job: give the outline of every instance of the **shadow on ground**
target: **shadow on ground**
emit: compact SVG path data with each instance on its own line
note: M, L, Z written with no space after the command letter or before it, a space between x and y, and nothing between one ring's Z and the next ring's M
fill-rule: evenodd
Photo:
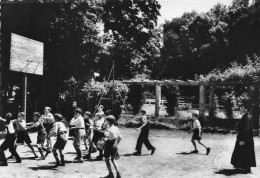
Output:
M247 174L245 173L241 170L237 169L224 169L222 170L217 171L219 172L215 172L215 174L221 174L226 176L230 176L240 174Z
M138 158L138 156L133 154L134 153L129 154L125 154L120 156L126 157L137 156ZM141 156L148 156L152 154L140 154L142 155L138 155Z
M196 154L194 155L198 154L196 155L200 154L198 155L204 155L206 154L197 153L195 154L196 153L186 152L180 152L175 154L185 155L189 155Z

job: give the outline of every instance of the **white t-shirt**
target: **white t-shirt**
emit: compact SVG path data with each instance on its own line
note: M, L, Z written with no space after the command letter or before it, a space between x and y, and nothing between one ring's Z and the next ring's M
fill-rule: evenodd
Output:
M193 120L193 128L196 129L201 129L201 127L200 123L198 119L197 118L194 122Z
M70 124L71 125L75 125L75 128L84 128L85 130L85 124L84 119L81 115L76 118L75 117L71 119Z
M96 120L94 125L96 129L101 130L104 123L104 118L103 117L101 118L102 119Z
M119 127L117 127L113 125L113 126L107 128L106 133L108 136L108 140L112 140L117 139L120 137L121 139L121 134L118 128Z
M65 123L59 122L55 122L54 125L53 132L57 134L61 133L59 132L64 132L68 130L66 128L64 124Z
M12 134L16 133L15 132L14 125L13 127L14 121L15 120L11 120L9 124L7 125L5 125L7 130L7 133Z

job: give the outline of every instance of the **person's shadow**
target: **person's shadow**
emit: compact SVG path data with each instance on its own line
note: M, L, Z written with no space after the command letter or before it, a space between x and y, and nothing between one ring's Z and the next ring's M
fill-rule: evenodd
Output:
M35 167L29 167L29 169L31 169L35 171L40 170L57 170L58 167L63 167L65 166L60 166L56 167L54 164L56 163L54 162L48 162L53 165L43 165ZM74 162L72 161L65 161L65 164L72 163Z
M221 169L223 170L219 170L218 172L215 172L215 174L221 174L226 176L230 176L238 174L247 174L241 170L237 169Z
M192 155L192 154L196 155L200 154L198 155L204 155L202 153L198 153L184 152L180 152L175 154L186 155Z
M138 156L133 154L132 152L131 154L127 154L121 155L120 156L126 157L137 156L135 157L142 156L147 156L152 154L144 154L138 155Z

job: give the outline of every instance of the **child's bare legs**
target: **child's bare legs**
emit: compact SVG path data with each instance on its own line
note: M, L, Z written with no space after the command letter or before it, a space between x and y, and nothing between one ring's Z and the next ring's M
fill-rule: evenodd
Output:
M118 175L119 173L119 169L117 164L115 160L115 157L111 157L111 162L112 162L117 173Z
M191 140L191 141L195 149L196 151L197 149L197 147L194 139Z
M64 156L61 149L59 149L60 156L61 160L61 165L64 166L65 166Z
M31 150L37 159L37 156L38 158L37 154L36 154L34 149L31 144L27 144L28 146Z
M55 164L56 167L60 165L60 161L58 157L57 149L55 148L52 149L52 150L54 157L56 161L56 166Z
M106 165L109 172L109 174L113 174L112 171L111 165L109 159L110 158L105 158Z
M199 141L201 140L198 140L198 143L204 147L205 147L206 150L207 148L204 144Z

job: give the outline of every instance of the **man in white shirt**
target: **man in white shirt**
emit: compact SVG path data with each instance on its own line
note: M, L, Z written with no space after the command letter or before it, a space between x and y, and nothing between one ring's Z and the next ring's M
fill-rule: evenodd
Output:
M205 147L206 151L206 155L208 155L210 151L210 148L205 146L202 142L201 144L201 141L200 141L202 137L201 130L201 125L198 119L198 114L194 113L192 113L193 124L193 128L190 130L194 132L192 137L191 141L195 149L195 150L190 153L195 153L197 154L198 152L197 147L195 141L195 140L199 141L197 142L204 147Z
M80 108L76 108L74 111L75 116L71 119L70 123L71 129L72 129L76 132L75 133L73 144L75 149L77 153L77 157L73 160L78 163L83 163L82 152L81 148L80 147L85 134L85 126L84 119L81 115L82 111Z

